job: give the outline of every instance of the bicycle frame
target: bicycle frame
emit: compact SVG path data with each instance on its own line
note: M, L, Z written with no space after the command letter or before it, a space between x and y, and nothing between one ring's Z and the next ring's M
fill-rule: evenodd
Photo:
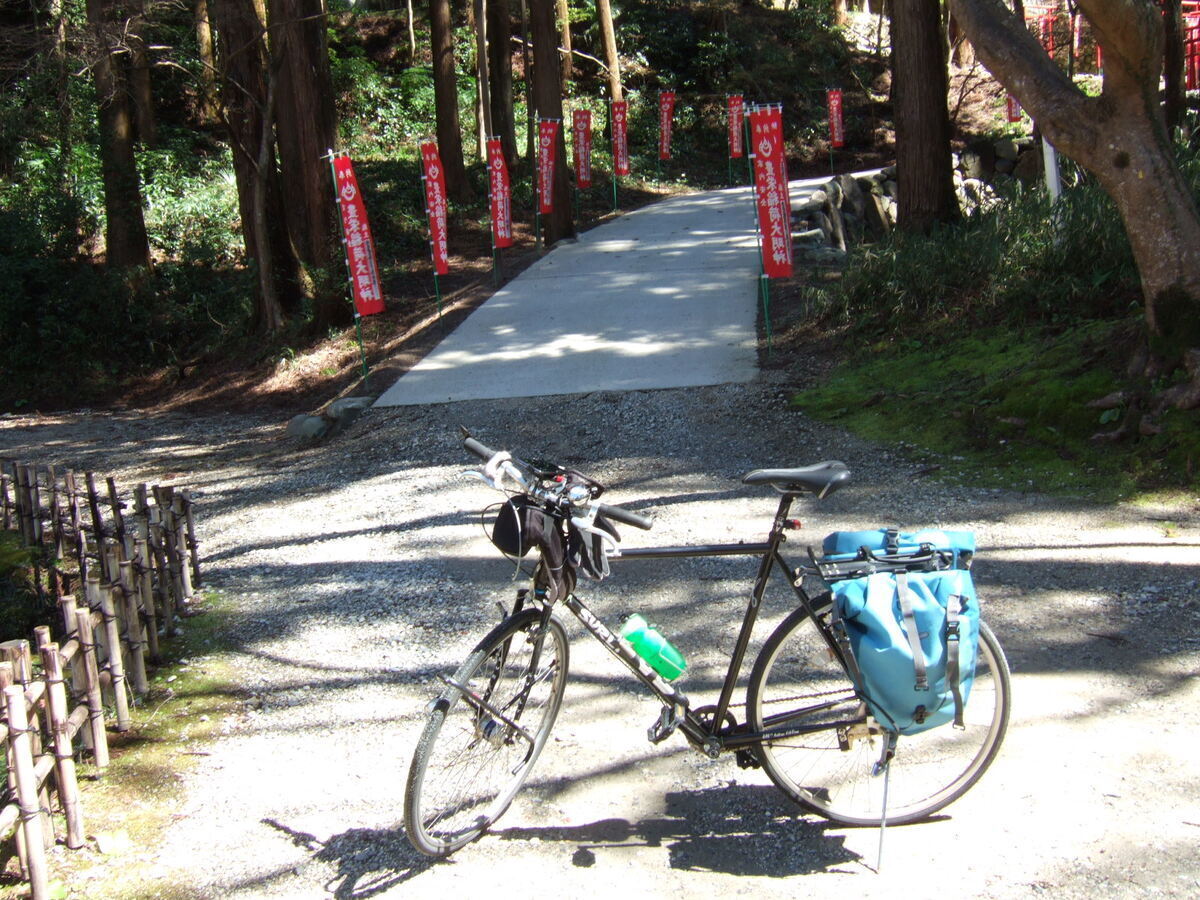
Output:
M808 613L837 659L846 667L844 653L827 627L815 616L810 597L791 573L796 572L781 553L789 525L787 516L796 494L785 493L781 499L766 542L624 549L613 560L694 558L724 556L759 556L760 563L731 659L711 722L706 722L690 708L689 700L680 689L669 683L628 647L571 591L562 601L592 635L599 641L660 699L666 708L656 728L664 729L663 738L679 727L692 744L714 759L723 751L749 748L764 739L779 739L857 724L857 720L823 722L818 725L788 724L787 719L801 718L821 706L787 713L761 732L751 731L747 722L723 726L739 679L758 613L772 570L779 566L801 605Z

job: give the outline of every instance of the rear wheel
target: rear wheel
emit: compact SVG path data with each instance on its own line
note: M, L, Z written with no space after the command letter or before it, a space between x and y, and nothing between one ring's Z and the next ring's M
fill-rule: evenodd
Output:
M408 839L421 853L443 857L475 839L505 811L528 776L550 732L561 703L568 666L568 641L560 621L551 617L542 633L542 611L530 608L506 619L483 639L451 679L452 684L431 705L430 716L411 763L405 799L405 820Z
M759 758L773 782L795 802L829 819L856 825L878 825L883 814L884 777L876 772L888 736L867 714L843 668L807 614L800 609L787 618L768 639L754 666L748 693L748 719L755 732L796 726L852 722L795 736L764 739L758 747ZM965 731L946 725L911 736L898 736L889 776L887 822L898 824L923 819L957 799L981 777L996 755L1007 726L1010 698L1009 670L1002 650L989 628L981 622L976 672L965 711ZM827 595L815 611L826 622L830 611Z

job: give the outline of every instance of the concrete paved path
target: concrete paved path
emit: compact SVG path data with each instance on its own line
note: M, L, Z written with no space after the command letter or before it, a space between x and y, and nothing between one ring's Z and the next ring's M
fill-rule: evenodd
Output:
M696 386L750 381L756 374L755 331L758 265L751 189L735 188L673 198L633 212L581 235L578 242L558 247L491 297L426 357L377 399L375 406L400 406L464 400L553 395L594 391Z

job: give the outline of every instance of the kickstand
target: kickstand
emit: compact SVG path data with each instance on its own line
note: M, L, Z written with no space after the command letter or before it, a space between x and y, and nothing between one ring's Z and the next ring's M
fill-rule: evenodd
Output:
M877 863L875 868L876 874L880 874L882 865L882 857L887 819L889 786L890 782L890 763L895 753L896 737L895 732L888 732L884 743L884 747L879 760L873 767L873 776L883 775L883 787L882 808L879 829L879 839L877 851Z

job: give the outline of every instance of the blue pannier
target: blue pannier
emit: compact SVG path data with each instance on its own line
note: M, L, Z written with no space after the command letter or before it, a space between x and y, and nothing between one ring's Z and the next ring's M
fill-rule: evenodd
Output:
M829 562L848 561L860 557L864 548L876 555L910 555L920 553L924 547L950 555L950 565L966 567L975 551L974 532L966 531L928 529L911 533L901 532L895 529L877 529L868 531L845 532L841 531L829 534L823 541L824 560Z
M970 572L963 568L926 572L884 572L832 582L836 627L842 627L852 652L851 673L860 694L881 726L901 734L914 734L952 721L960 727L973 680L978 646L979 608Z

